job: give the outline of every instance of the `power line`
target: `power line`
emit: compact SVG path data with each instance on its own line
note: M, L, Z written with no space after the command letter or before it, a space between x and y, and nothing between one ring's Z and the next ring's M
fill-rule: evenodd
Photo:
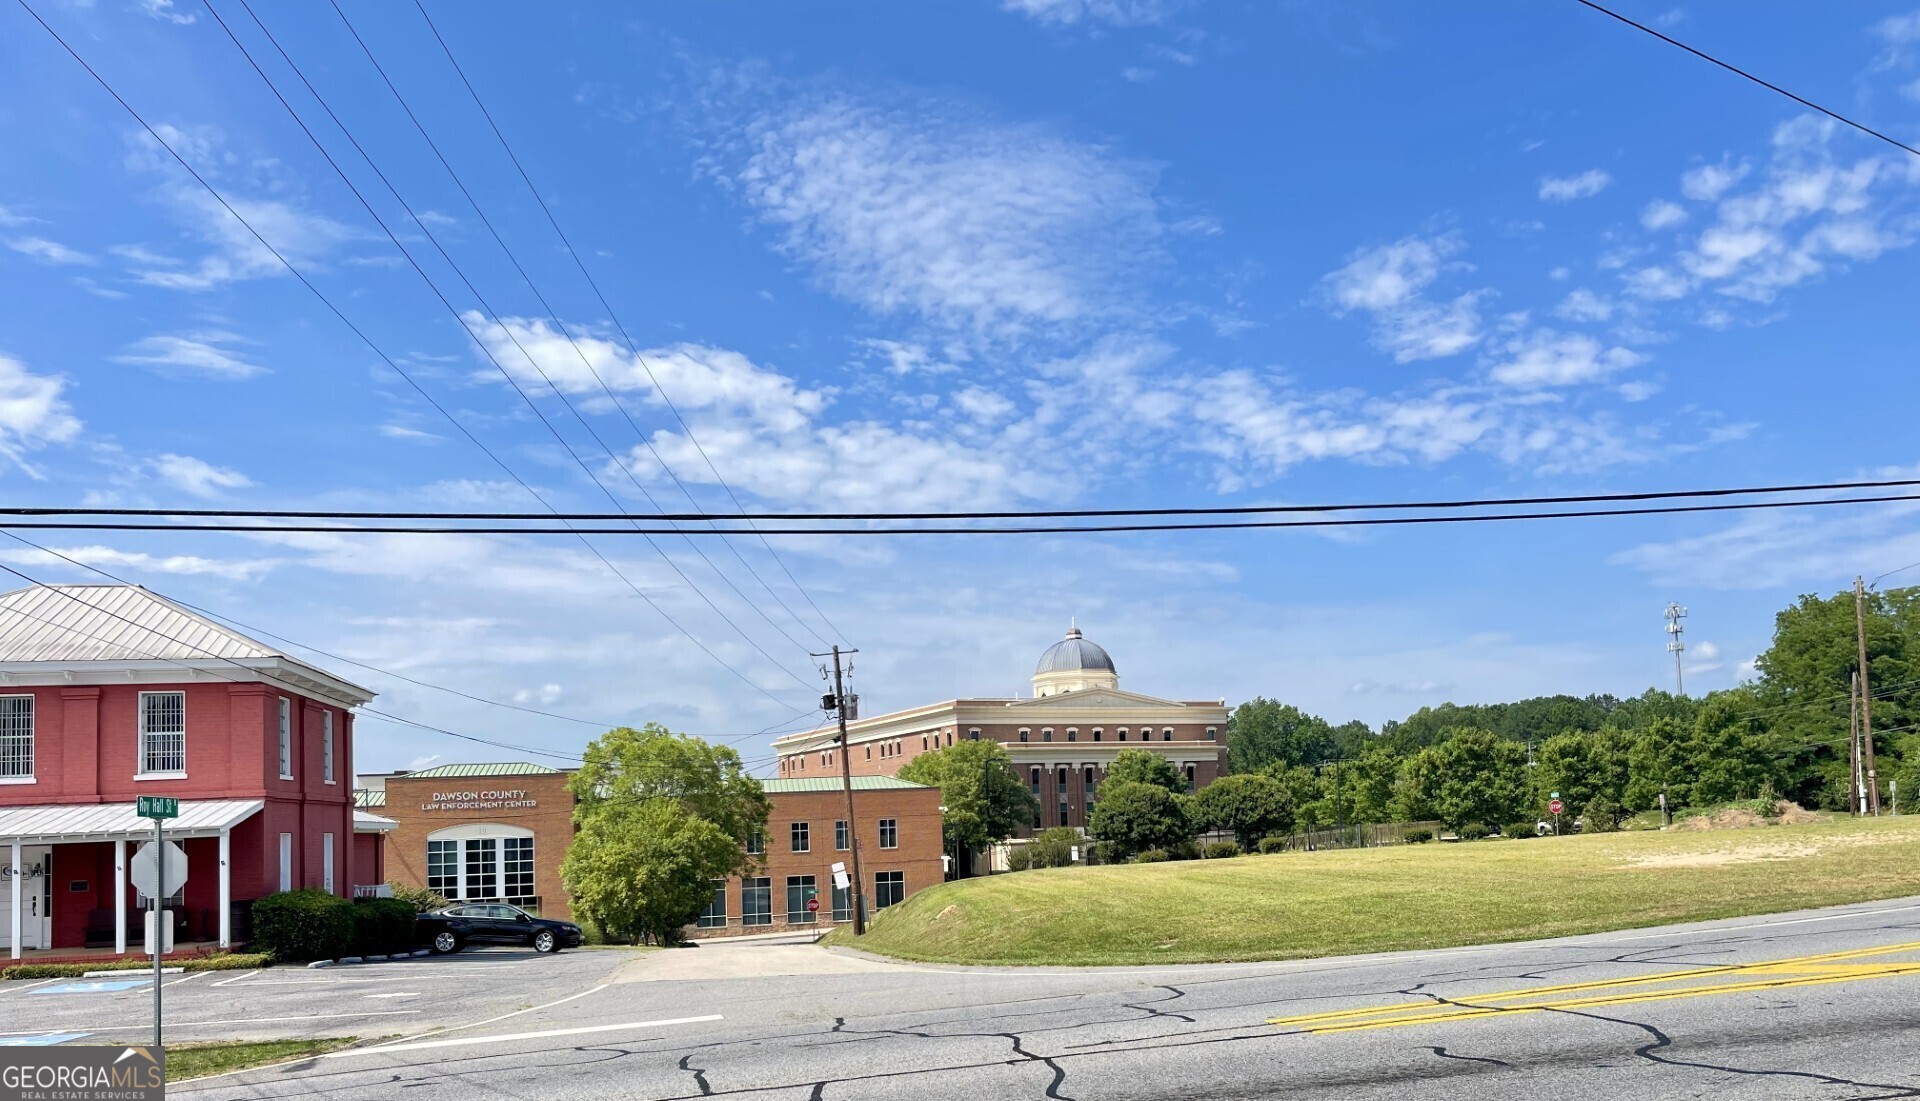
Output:
M123 108L159 147L165 150L214 200L366 346L509 477L545 506L546 500L455 417L356 324L218 191L83 57L25 0L17 0L21 8ZM581 537L581 542L612 572L691 642L704 653L755 690L781 706L801 713L738 671L685 629Z
M1575 0L1584 6L1659 39L1682 50L1853 128L1916 156L1920 156L1920 150L1840 113L1805 98L1692 46L1590 0Z
M786 536L849 536L1087 534L1134 532L1363 527L1446 524L1685 514L1898 502L1920 500L1920 493L1838 498L1630 508L1303 520L1244 521L1162 524L1048 525L973 527L801 527L770 529L771 534ZM144 521L109 522L0 520L0 530L71 530L247 532L353 534L507 535L519 534L626 535L679 534L726 537L759 535L759 530L650 528L589 528L538 526L469 526L379 525L173 524Z
M205 7L287 113L450 314L455 318L541 423L615 508L620 503L568 441L556 428L462 316L309 127L209 0L202 0ZM433 246L463 284L547 384L615 464L626 470L572 403L518 339L441 244L436 234L417 214L286 52L256 18L255 22L294 73ZM763 648L736 623L648 536L646 541L670 568L730 627L769 662L803 687L811 687ZM645 595L629 581L635 592Z
M648 435L638 425L629 411L616 393L594 366L591 359L580 346L571 329L547 300L544 294L521 263L458 173L433 139L404 96L393 82L368 45L337 2L332 2L331 6L385 85L422 138L433 153L489 233L539 302L543 310L552 319L583 365L625 420L630 428L664 471L696 510L700 507L690 491L659 452ZM825 640L792 610L778 592L772 588L731 541L724 544L737 560L800 628L811 634L824 644ZM659 506L647 489L640 484L628 464L615 460L639 492L658 510ZM735 592L772 626L791 642L802 649L806 648L774 623L758 606L750 601L735 587ZM718 574L732 587L732 582L709 560L700 548L689 540L688 545ZM663 400L671 407L671 403L661 390ZM654 380L655 388L659 389L658 381ZM521 178L526 179L523 169ZM652 374L650 368L648 373L651 380ZM517 158L514 165L519 168ZM512 156L510 147L507 152ZM263 33L267 29L262 25Z
M904 512L591 513L356 511L53 507L37 506L0 506L0 516L133 516L345 519L642 521L867 521L1267 515L1272 514L1402 510L1446 510L1490 507L1629 502L1920 486L1920 479L1879 480L1570 495L1387 502L1311 503L1307 504L1107 509Z
M548 718L608 729L620 724L586 719L481 697L456 689L422 680L292 639L176 598L169 598L183 606L246 631L341 662L418 686L460 697L475 702ZM33 542L12 532L0 531L0 535L4 535L30 548L124 585L133 583L102 568L72 557L62 552Z
M715 478L740 512L745 510L734 490L719 472L711 457L660 383L647 359L641 355L635 342L602 291L507 140L420 0L415 0L416 7L459 78L572 259L620 334L631 355L639 362L655 389ZM837 636L844 636L800 583L768 540L763 536L758 540L826 626ZM678 485L679 479L662 461L662 466Z

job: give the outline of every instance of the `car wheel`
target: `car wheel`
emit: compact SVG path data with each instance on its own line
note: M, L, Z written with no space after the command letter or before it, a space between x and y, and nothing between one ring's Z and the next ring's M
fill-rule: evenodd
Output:
M537 953L552 953L558 951L558 943L554 933L550 931L543 930L535 935L532 940L532 945Z
M436 954L450 954L458 951L462 945L456 935L451 930L442 930L434 935L431 944L432 951Z

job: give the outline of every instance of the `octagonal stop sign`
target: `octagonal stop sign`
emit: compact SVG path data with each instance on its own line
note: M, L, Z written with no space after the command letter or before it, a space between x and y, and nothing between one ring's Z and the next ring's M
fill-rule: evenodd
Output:
M814 913L818 911L820 907L819 900L817 897L809 897L806 902L806 908L809 913Z
M136 888L145 896L152 897L160 892L160 860L156 855L156 845L149 841L137 850L131 862L130 877ZM167 898L179 891L185 883L188 875L187 860L184 850L178 844L169 841L161 843L158 852L164 853L165 867L164 885Z
M1551 814L1558 815L1564 811L1564 804L1560 799L1554 798L1549 802L1548 807Z

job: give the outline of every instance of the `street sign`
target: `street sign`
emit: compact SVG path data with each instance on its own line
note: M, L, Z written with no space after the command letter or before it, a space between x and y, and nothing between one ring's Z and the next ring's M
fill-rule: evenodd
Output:
M178 799L174 797L141 795L136 798L137 816L155 819L169 819L178 817L179 813Z
M1556 800L1560 799L1560 794L1557 790L1550 792L1550 798Z
M130 872L131 881L142 894L153 897L162 886L158 881L159 868L156 852L165 851L165 887L169 895L176 893L184 886L188 876L187 858L183 848L172 842L162 842L158 851L153 842L141 845L134 855Z
M1558 798L1552 798L1547 807L1552 815L1560 815L1565 809L1562 801Z
M850 888L850 878L843 862L833 862L830 867L834 886L843 891Z
M807 898L806 908L809 913L815 913L820 909L819 897L815 896Z

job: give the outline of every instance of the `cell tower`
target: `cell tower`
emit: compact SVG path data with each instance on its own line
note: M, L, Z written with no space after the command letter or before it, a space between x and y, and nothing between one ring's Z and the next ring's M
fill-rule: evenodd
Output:
M1664 613L1667 625L1665 629L1670 638L1666 648L1674 657L1677 695L1684 696L1682 665L1683 654L1685 650L1683 621L1688 613L1684 607L1676 602L1668 605Z

